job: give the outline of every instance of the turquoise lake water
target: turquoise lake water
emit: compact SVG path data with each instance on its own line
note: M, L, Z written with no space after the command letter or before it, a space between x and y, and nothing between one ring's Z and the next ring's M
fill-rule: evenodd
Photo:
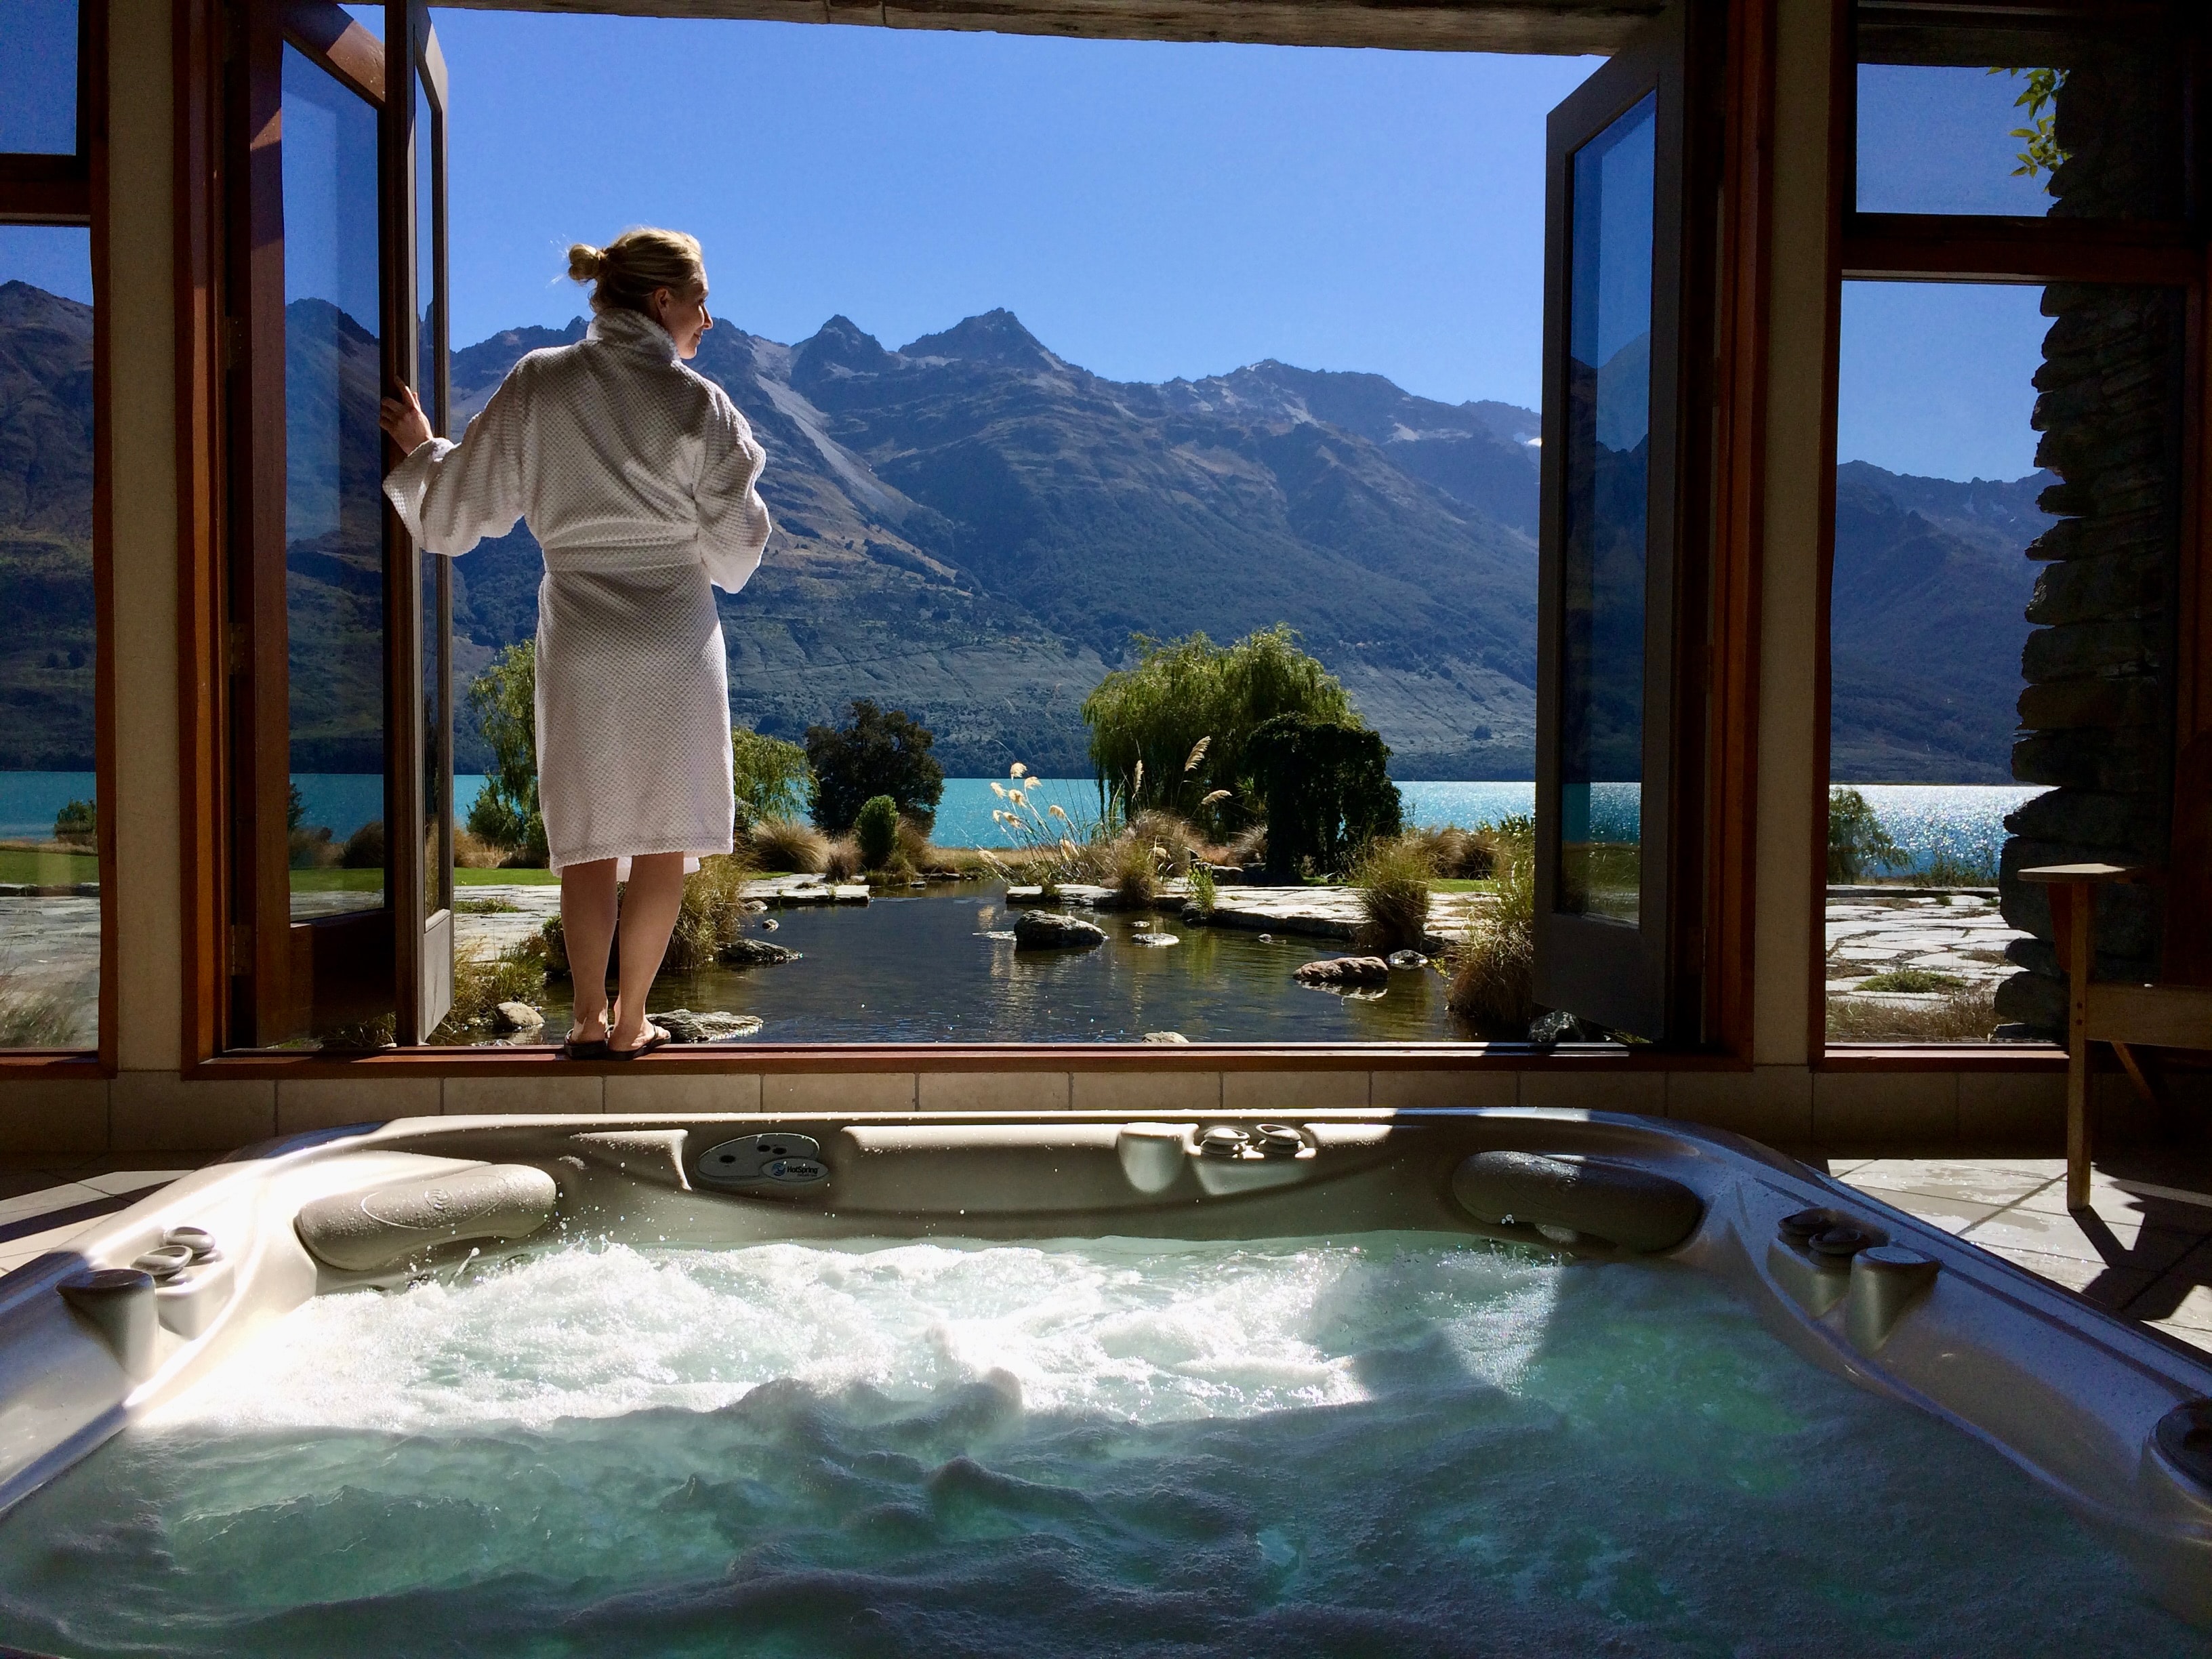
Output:
M2042 790L2028 786L1857 785L1893 840L1912 857L1911 870L1923 869L1936 857L1994 861L2005 837L2004 816ZM1423 781L1400 785L1409 823L1427 828L1452 823L1470 829L1533 810L1534 786L1531 782ZM69 800L91 797L95 780L89 772L0 771L0 839L50 836L56 815ZM382 779L375 775L297 774L309 824L327 825L339 839L382 815ZM941 845L995 848L1014 844L990 816L1002 803L986 778L946 779L933 838ZM1099 794L1092 780L1030 779L1026 790L1038 808L1057 804L1080 829L1097 820ZM1598 786L1600 796L1593 804L1593 826L1605 840L1626 838L1633 786ZM473 775L455 777L456 817L464 817L486 780Z

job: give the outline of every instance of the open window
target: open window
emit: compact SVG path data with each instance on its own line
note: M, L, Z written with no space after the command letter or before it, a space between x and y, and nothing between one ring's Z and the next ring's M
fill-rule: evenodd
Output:
M303 1040L347 1046L419 1040L442 1015L450 990L450 769L443 632L449 609L442 572L427 571L380 493L389 447L378 426L379 399L387 384L418 383L436 421L445 418L441 208L444 73L424 6L390 4L382 40L336 5L291 0L250 9L243 131L252 135L234 209L231 288L245 384L233 386L230 618L234 1042L261 1048Z
M1693 570L1694 447L1686 442L1691 283L1686 277L1686 30L1678 5L1554 110L1549 121L1537 729L1536 1001L1646 1040L1680 1036L1696 1009L1679 982L1685 907L1693 903L1692 838L1681 833L1693 723L1681 719L1682 630L1698 620L1688 592Z

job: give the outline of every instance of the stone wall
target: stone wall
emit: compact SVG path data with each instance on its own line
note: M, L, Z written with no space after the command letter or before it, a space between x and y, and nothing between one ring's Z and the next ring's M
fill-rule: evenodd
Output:
M2040 506L2061 519L2027 550L2043 566L2030 606L2013 772L2019 782L2053 787L2010 816L2000 870L2004 918L2033 935L2007 950L2020 971L1998 989L2002 1036L2057 1036L2065 1024L2065 983L2055 953L2046 890L2019 880L2021 868L2056 861L2163 862L2170 829L2184 302L2179 290L2059 283L2045 289L2042 311L2053 319L2036 380L2037 461L2062 479L2042 493ZM2054 217L2167 212L2173 114L2134 50L2076 64L2058 96L2056 135L2067 156L2053 176ZM2096 948L2100 974L2142 980L2155 976L2161 943L2157 889L2109 888L2100 896Z

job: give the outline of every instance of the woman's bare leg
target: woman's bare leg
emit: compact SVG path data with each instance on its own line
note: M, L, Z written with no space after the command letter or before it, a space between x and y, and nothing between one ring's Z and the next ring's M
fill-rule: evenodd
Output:
M617 861L610 859L567 866L561 872L561 904L565 945L571 969L574 1000L571 1038L579 1042L606 1040L608 1030L607 968L617 923Z
M623 896L620 921L619 994L615 1006L611 1045L618 1050L634 1048L647 1037L645 1012L648 993L665 952L680 907L684 879L683 853L635 856Z

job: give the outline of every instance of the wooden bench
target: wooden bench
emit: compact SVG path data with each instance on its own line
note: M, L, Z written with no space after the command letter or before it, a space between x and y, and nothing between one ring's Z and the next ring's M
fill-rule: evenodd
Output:
M2051 886L2054 941L2069 982L2067 1123L2067 1200L2070 1210L2088 1206L2092 1152L2088 1105L2088 1045L2098 1041L2110 1044L2134 1086L2149 1101L2157 1102L2157 1091L2134 1051L2137 1048L2212 1049L2212 987L2172 983L2137 984L2095 981L2093 976L2094 899L2099 886L2156 880L2159 873L2148 867L2087 863L2040 866L2021 871L2021 880Z

